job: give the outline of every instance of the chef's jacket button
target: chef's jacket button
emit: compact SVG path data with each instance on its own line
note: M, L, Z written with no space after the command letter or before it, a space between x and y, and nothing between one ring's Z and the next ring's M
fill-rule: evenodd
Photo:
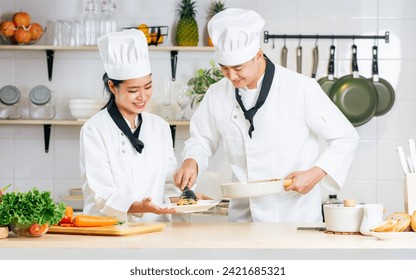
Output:
M125 142L123 141L120 143L123 145L125 145Z
M239 105L236 105L235 108L238 109L240 108Z
M125 152L125 150L120 151L124 154Z
M125 133L121 132L121 136L124 136L124 134Z
M233 115L233 118L236 119L237 117L237 115Z

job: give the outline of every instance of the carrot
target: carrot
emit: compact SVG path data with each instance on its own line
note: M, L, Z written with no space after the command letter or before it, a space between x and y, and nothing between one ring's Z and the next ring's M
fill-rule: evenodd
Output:
M77 227L96 227L114 225L118 223L118 221L116 218L100 216L79 215L78 215L74 217L74 226Z

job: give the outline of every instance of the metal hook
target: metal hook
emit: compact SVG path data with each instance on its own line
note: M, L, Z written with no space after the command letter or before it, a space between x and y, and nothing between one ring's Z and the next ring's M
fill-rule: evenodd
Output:
M286 47L286 35L284 35L284 47Z
M301 43L302 35L299 35L299 38L298 47L302 46L301 45Z
M319 35L316 35L315 47L319 46L318 45L318 43Z
M275 49L275 39L273 37L272 45L272 49Z

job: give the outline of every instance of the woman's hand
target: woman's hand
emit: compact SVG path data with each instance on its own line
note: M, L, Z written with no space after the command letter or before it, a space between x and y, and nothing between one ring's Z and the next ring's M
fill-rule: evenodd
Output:
M184 161L180 169L175 172L174 177L174 181L176 186L180 188L180 190L183 190L186 186L191 187L195 184L197 178L198 172L198 167L197 162L193 159L189 158Z
M146 197L146 198L139 202L137 201L132 204L128 211L128 213L145 213L164 214L175 214L176 210L173 208L162 208L159 206L153 203L151 198L150 197Z
M326 172L320 168L315 166L310 169L302 171L295 171L289 174L285 179L293 179L292 184L285 188L286 191L292 190L300 193L305 194L312 190L315 185L325 176L326 176Z

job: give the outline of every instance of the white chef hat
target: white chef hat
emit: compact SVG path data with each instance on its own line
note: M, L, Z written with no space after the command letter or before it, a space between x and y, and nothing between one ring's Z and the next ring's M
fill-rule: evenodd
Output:
M260 39L261 31L265 23L264 19L254 11L235 8L229 8L216 14L208 23L208 32L215 49L216 57L218 63L229 66L241 64L248 61L254 57L260 48Z
M147 40L143 32L136 29L130 29L119 32L115 32L105 35L98 40L98 46L102 60L103 60L104 68L110 78L118 80L126 80L145 76L151 73Z

